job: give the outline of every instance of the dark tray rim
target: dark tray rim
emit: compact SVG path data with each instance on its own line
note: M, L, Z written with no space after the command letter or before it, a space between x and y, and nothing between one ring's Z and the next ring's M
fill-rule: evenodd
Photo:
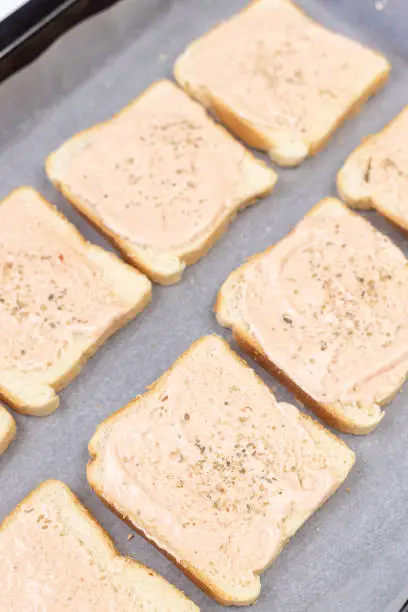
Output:
M31 0L6 18L0 25L0 82L11 76L16 72L36 59L39 55L65 32L79 22L98 12L103 11L118 1L116 0Z

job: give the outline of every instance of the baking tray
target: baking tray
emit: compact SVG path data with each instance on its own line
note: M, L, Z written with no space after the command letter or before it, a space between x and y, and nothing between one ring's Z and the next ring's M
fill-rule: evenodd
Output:
M323 152L294 170L279 170L280 180L272 196L240 214L229 230L205 258L187 270L180 285L154 288L152 305L132 323L114 336L85 367L82 373L61 395L61 406L53 416L38 419L17 416L18 432L16 441L0 461L0 518L6 515L22 497L47 478L61 478L72 488L114 538L120 551L145 562L187 593L205 611L222 610L138 534L128 542L129 528L104 507L88 487L85 475L88 442L99 423L152 383L196 338L215 331L230 340L230 333L217 325L212 310L218 289L229 273L247 258L283 237L320 198L335 193L335 175L348 153L359 143L362 137L384 126L408 101L408 11L405 0L390 0L384 10L376 10L373 0L300 0L300 4L321 22L383 51L392 62L393 70L388 87L339 130ZM124 0L66 34L32 64L0 86L0 198L21 184L31 184L57 205L89 240L111 248L47 182L42 165L47 154L78 130L109 117L158 78L170 77L173 61L189 42L244 5L244 0ZM397 612L403 604L402 593L408 577L408 384L386 411L386 417L376 431L367 437L342 436L357 453L357 463L346 484L302 528L262 578L262 593L254 608L259 612ZM375 213L365 213L366 217L408 253L408 240ZM250 361L281 401L295 401L292 395Z
M104 9L113 4L116 0L27 0L24 4L0 23L0 82L32 61L55 40L63 33L78 22L95 13Z

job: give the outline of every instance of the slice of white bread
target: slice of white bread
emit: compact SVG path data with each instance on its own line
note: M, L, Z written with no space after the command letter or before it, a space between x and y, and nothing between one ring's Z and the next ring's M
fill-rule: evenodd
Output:
M348 158L338 174L337 180L338 190L341 197L350 206L363 209L374 208L406 231L408 230L408 105L400 114L379 133L367 138L363 142Z
M267 369L295 391L304 402L331 425L345 432L363 434L370 432L384 416L380 407L391 400L406 379L408 370L408 263L402 252L385 236L376 230L364 219L333 198L327 198L315 206L288 236L264 252L254 257L230 275L220 290L215 308L217 319L221 325L232 328L235 339Z
M0 404L0 455L4 453L14 438L16 433L16 424L14 419L6 409Z
M247 8L191 44L175 64L174 75L186 91L208 108L237 135L250 145L268 152L271 158L282 166L296 166L308 156L316 154L326 143L330 136L347 117L358 110L368 98L380 89L388 77L390 65L383 56L340 34L332 32L312 20L290 0L253 0Z
M194 263L205 254L225 230L238 211L272 190L277 178L274 171L258 160L209 117L203 108L170 81L163 80L152 85L137 99L109 121L84 131L67 142L47 159L46 166L48 177L82 214L110 239L128 261L141 269L159 284L171 284L179 281L185 266Z
M225 605L244 605L252 603L259 595L261 584L259 575L274 561L284 545L304 522L343 482L354 462L354 454L342 441L291 405L279 403L261 379L217 336L206 336L194 343L150 389L100 425L89 446L92 459L88 467L88 479L92 488L108 506L161 550L214 599Z
M0 597L1 609L8 612L135 612L188 612L198 611L197 607L179 591L156 573L128 557L120 556L109 536L64 483L53 480L45 482L27 496L5 520L0 527Z
M36 416L49 414L57 408L59 401L56 392L69 383L79 372L85 363L105 340L143 309L150 300L151 284L147 278L107 251L87 242L59 211L31 188L19 188L0 203L0 397L19 412Z

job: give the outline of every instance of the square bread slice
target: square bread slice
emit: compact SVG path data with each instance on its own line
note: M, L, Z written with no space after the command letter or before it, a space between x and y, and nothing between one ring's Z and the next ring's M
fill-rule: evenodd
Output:
M225 230L238 211L272 190L277 178L274 171L258 160L209 117L203 108L170 81L163 80L152 85L137 99L112 119L75 136L49 157L46 163L47 174L55 186L101 231L110 239L128 261L141 269L153 280L162 284L171 284L179 281L185 266L194 263L205 254Z
M65 386L77 375L84 364L104 341L145 307L150 300L151 284L147 278L112 254L99 247L85 241L72 224L52 205L46 201L34 190L28 187L16 190L0 203L0 397L19 412L37 416L49 414L58 407L59 400L56 392Z
M333 198L327 198L316 205L288 236L264 252L254 257L230 275L220 291L215 308L219 324L231 328L238 343L279 379L297 392L300 398L332 426L349 433L367 434L379 423L383 416L380 406L390 401L405 381L408 369L408 263L402 252L385 236L376 230L364 219Z
M350 206L364 209L373 208L408 232L408 105L398 116L379 133L368 138L349 156L337 177L338 190L341 197Z
M144 394L101 424L89 445L92 460L88 467L88 479L91 486L107 505L161 550L214 599L225 605L244 605L252 603L260 593L260 574L274 561L284 545L304 522L343 482L354 462L354 454L342 441L291 405L279 403L261 379L217 336L208 336L200 339Z
M190 94L208 108L234 132L248 144L267 152L272 159L282 166L296 166L308 156L316 154L346 117L355 111L386 82L391 66L383 56L342 35L331 31L316 23L289 0L253 0L247 8L191 44L175 64L174 73L178 82Z
M8 411L0 404L0 455L4 453L14 438L16 433L16 424L14 419Z
M198 608L179 591L156 573L128 557L120 556L109 536L63 482L49 480L43 483L22 501L0 526L0 591L1 609L8 612L58 612L63 610L69 612L197 612Z

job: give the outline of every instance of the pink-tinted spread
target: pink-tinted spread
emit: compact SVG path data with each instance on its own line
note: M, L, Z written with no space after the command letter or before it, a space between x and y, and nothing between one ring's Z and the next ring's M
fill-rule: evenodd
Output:
M169 612L198 610L193 604L179 594L152 572L134 569L131 574L124 558L112 555L111 547L101 544L100 538L105 537L100 530L86 524L89 520L81 507L72 507L72 499L58 491L59 501L55 501L40 491L24 502L19 512L0 533L0 609L5 612Z
M267 387L217 337L206 337L192 347L157 386L104 426L99 435L97 468L103 496L180 562L189 564L205 576L205 581L216 585L223 590L245 591L255 580L254 573L262 570L279 551L288 517L296 513L310 514L337 486L338 480L331 471L330 463L311 437L293 406L277 403Z
M128 306L120 302L112 287L104 280L102 270L87 257L87 247L73 229L52 210L31 190L18 190L0 205L0 372L17 369L21 372L47 368L66 352L76 336L89 337L90 341L99 337L115 319L127 310Z
M282 136L288 141L306 144L319 142L334 126L355 101L386 67L384 59L357 43L323 28L308 18L288 0L258 0L245 10L209 33L189 48L179 65L181 79L200 98L213 97L221 101L265 135L270 135L271 143L279 145Z
M202 108L174 85L166 81L161 81L147 90L140 98L112 120L80 136L84 143L71 158L64 163L63 181L79 201L92 208L106 226L122 238L135 245L170 251L182 251L186 244L211 232L232 209L237 206L245 177L241 164L246 153L243 147L213 123Z
M397 389L408 369L408 263L400 250L385 236L377 231L364 220L334 200L327 200L318 210L304 219L290 235L244 268L242 291L241 316L271 361L287 374L300 387L314 399L324 404L339 402L369 408Z
M397 221L408 228L408 147L407 143L408 137L408 109L405 109L385 130L369 140L350 157L345 167L346 172L353 173L357 165L358 173L358 180L362 182L359 188L370 193L376 205L385 212L395 216Z

